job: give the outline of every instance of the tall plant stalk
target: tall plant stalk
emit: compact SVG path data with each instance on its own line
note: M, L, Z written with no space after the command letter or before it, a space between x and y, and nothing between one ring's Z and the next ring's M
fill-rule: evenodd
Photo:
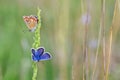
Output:
M38 14L37 12L38 20L38 25L36 31L35 30L34 42L32 46L33 48L38 49L36 48L40 47L40 34L41 22L40 18L41 19L40 13L41 11L38 7ZM37 66L37 62L33 62L32 66L33 68L33 73L32 80L37 80L37 74L38 70Z
M112 25L110 28L109 42L108 45L109 43L108 50L107 56L109 57L107 57L106 70L105 80L108 80L109 69L110 65L111 56L112 48L113 34L113 27L115 27L116 25L116 29L118 25L119 27L118 23L117 25L115 23L118 21L115 22L116 19L117 21L116 16L120 14L117 13L119 13L119 9L118 8L120 4L120 1L118 0L116 0L115 5L114 12L113 16Z
M87 4L87 18L85 23L84 36L83 50L83 80L87 80L88 76L88 51L87 53L88 49L87 43L88 37L88 24L89 10L89 0L86 0Z
M103 80L105 79L105 72L106 74L105 69L106 65L105 54L106 52L106 48L105 44L106 46L105 39L105 0L102 0L101 13L101 26L99 27L102 27L102 47L103 61L103 65L104 77L103 76L104 79Z
M104 74L105 74L105 25L104 27L105 23L104 25L105 19L105 0L100 0L102 1L101 6L101 13L100 26L99 33L98 42L97 49L95 57L95 61L92 75L92 80L94 80L95 71L96 71L97 60L100 46L101 38L102 40L102 45L103 43L102 50L103 56L103 60ZM105 77L105 75L103 76Z

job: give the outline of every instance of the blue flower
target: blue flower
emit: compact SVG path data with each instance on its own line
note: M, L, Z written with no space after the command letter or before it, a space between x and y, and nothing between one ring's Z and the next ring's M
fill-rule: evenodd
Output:
M51 53L45 52L44 53L45 49L41 47L37 48L39 49L35 49L33 48L31 49L32 53L32 60L35 61L39 62L40 61L49 60L53 57L49 54Z

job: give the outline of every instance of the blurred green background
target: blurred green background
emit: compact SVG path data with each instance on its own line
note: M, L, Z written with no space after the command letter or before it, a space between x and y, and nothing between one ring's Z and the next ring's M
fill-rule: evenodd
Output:
M24 32L22 31L27 30L27 27L24 22L22 16L27 15L36 15L37 13L37 7L38 7L42 10L41 13L42 26L41 29L41 46L45 47L46 51L50 52L52 54L53 58L49 61L43 61L38 63L38 75L37 80L82 80L82 74L83 74L82 70L83 51L84 33L84 29L86 20L87 12L87 0L0 0L0 80L32 80L32 65L31 54L30 50L33 42L33 39L34 33L28 32ZM88 80L91 80L96 51L97 47L98 35L100 27L101 9L101 0L89 0L89 4L88 25L88 38L87 42L89 57L89 65ZM112 49L111 63L109 76L109 80L120 80L119 73L120 75L120 53L119 55L120 49L120 40L119 36L120 32L118 27L117 29L115 29L116 34L113 34L113 40L114 38ZM112 23L113 16L115 3L115 0L106 0L105 8L105 24L106 42L107 44L107 38L109 35L109 30ZM95 73L95 80L103 80L102 74L103 74L101 66L102 66L103 62L101 52L101 50L99 56L98 54L97 69ZM119 16L118 19L120 18Z

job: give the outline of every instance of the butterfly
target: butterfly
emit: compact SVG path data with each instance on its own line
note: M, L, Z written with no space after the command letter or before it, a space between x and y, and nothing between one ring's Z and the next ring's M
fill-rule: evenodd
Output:
M31 15L29 16L23 16L23 19L27 26L29 30L29 31L34 32L36 29L38 23L38 19L37 16Z
M33 48L31 49L32 55L32 60L37 62L46 60L50 60L52 57L50 53L47 52L43 52L46 50L42 47L37 48L39 49L35 49Z

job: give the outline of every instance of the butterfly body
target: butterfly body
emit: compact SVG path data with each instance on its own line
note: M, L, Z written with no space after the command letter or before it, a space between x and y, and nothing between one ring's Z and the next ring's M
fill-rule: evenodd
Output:
M35 31L38 23L38 19L37 16L31 15L29 16L23 16L24 21L26 24L30 32L31 30L31 32Z
M37 62L47 60L49 60L53 57L49 54L51 53L45 52L44 53L44 48L40 47L42 48L35 49L33 48L31 49L32 53L32 60Z

